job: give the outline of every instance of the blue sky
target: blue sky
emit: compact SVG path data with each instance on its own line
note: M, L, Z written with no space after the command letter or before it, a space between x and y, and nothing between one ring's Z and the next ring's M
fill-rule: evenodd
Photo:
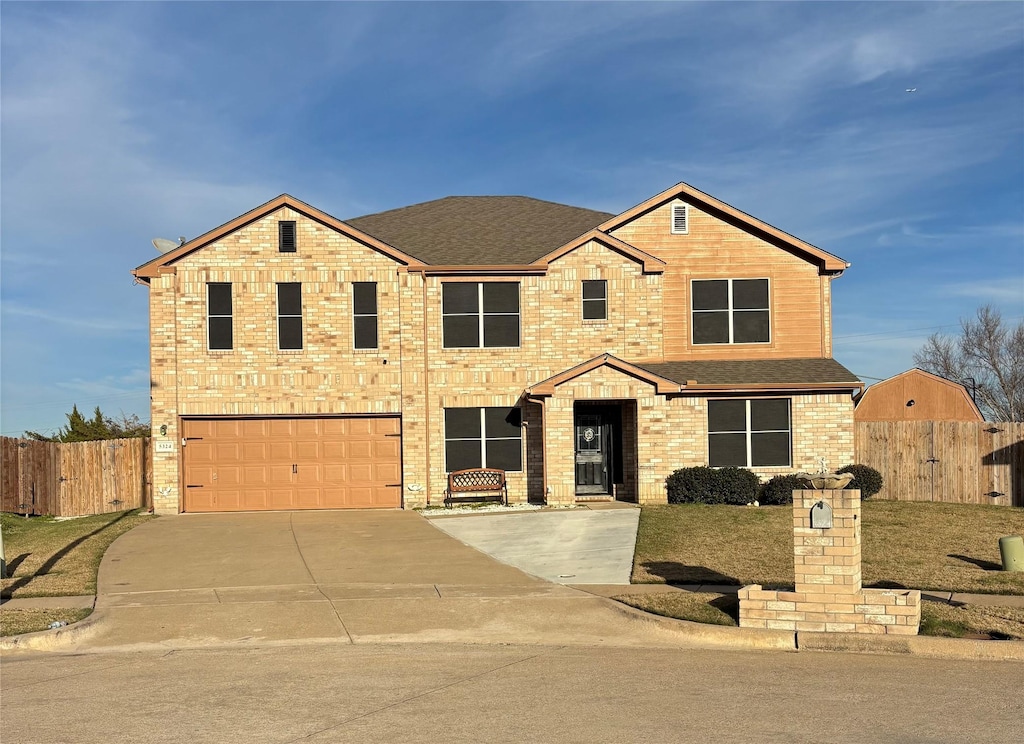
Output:
M342 219L453 194L520 194L617 213L682 180L853 263L834 285L835 357L863 378L885 377L912 366L912 353L933 330L955 331L959 318L990 302L1012 319L1024 316L1024 5L1017 3L71 3L5 2L0 5L0 190L0 432L58 429L72 405L148 416L147 289L133 285L129 270L153 257L152 237L196 236L285 191Z

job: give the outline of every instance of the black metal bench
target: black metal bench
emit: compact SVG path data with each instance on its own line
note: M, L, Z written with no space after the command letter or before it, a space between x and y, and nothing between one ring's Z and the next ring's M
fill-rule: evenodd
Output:
M445 491L444 505L449 508L452 503L497 501L505 505L508 503L505 470L487 468L473 468L451 472L448 476L448 485Z

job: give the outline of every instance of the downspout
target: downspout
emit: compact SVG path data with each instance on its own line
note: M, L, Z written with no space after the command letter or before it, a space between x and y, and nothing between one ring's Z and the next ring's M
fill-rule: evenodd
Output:
M427 293L426 271L423 267L420 271L422 283L422 338L424 406L425 425L426 467L425 484L426 505L430 506L431 500L431 415L430 410L428 350Z
M547 436L546 425L546 408L545 404L546 398L540 397L537 402L539 402L541 410L541 420L540 431L542 442L542 496L546 506L548 501L548 461L546 443Z

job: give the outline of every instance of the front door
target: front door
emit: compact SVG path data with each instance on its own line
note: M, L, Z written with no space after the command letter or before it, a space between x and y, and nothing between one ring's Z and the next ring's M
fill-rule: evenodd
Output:
M606 495L611 493L612 475L611 471L612 463L610 456L612 449L612 427L607 416L600 411L576 411L575 418L575 449L576 495Z

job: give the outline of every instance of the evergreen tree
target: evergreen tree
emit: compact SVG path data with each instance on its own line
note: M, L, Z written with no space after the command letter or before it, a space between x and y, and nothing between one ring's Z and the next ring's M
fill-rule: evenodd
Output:
M141 421L137 415L126 415L122 413L117 419L103 415L99 406L95 408L92 418L88 419L80 413L75 404L71 413L66 414L68 424L51 437L34 431L25 431L25 437L40 441L69 442L92 441L110 439L142 437L150 436L150 424Z

